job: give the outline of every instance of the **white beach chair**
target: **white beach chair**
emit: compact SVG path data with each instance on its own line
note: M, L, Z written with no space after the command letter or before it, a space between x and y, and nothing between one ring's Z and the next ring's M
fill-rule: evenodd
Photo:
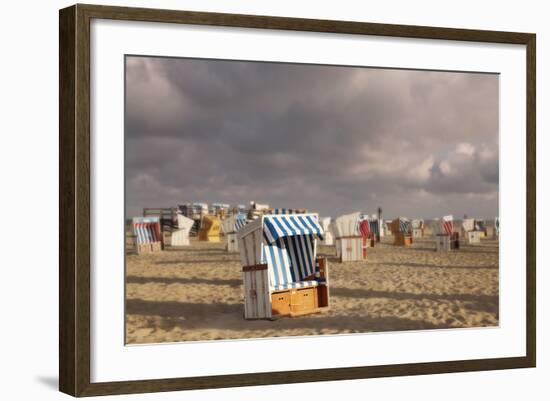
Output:
M322 228L323 228L324 234L324 238L321 242L322 245L329 246L333 246L334 244L334 239L331 229L330 231L331 218L329 217L325 217L320 219Z
M268 319L278 315L289 315L294 316L321 311L329 307L328 266L325 258L318 258L316 254L316 238L322 239L324 234L316 214L294 214L292 215L264 215L246 225L238 232L240 256L243 269L244 299L244 318L249 319Z
M331 223L331 230L335 238L336 253L342 262L366 260L367 258L367 248L369 245L368 237L363 236L360 230L360 223L362 214L359 212L340 216ZM368 219L367 221L367 230L368 228Z
M175 228L171 233L171 243L170 241L171 246L189 246L190 244L189 235L190 231L194 224L194 220L185 216L181 214L177 214Z
M424 220L422 219L413 219L411 222L411 232L413 239L422 238L424 235Z
M247 224L246 213L238 213L233 215L232 215L222 221L222 230L224 234L227 239L226 246L226 250L229 252L237 252L239 251L237 235L238 231Z

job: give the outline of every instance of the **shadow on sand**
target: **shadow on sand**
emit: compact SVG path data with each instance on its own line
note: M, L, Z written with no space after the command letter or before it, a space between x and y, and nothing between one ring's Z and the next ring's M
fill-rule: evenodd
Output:
M197 284L220 285L235 287L242 285L242 280L234 279L220 279L194 278L163 277L155 277L133 276L126 276L126 284L136 284L159 283L170 285L171 284Z
M331 315L330 312L322 314L304 316L297 318L283 318L272 321L266 320L244 320L242 304L232 304L218 303L206 304L175 302L161 302L133 299L126 302L127 314L149 316L153 315L163 318L161 325L163 330L170 330L177 327L183 330L200 329L223 330L260 330L311 329L316 330L320 335L323 331L332 330L343 332L365 332L439 329L450 328L450 325L436 325L426 321L394 317L344 316ZM289 335L282 332L281 335Z

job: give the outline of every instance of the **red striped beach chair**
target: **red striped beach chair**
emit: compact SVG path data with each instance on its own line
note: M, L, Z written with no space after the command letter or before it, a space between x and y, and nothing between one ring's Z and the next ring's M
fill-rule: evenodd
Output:
M156 252L162 250L163 246L163 242L160 224L160 217L135 217L133 220L133 228L135 239L135 249L138 254Z

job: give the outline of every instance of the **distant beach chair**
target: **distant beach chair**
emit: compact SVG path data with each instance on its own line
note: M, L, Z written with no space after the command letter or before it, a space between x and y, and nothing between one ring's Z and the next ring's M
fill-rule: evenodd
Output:
M237 252L239 251L237 235L238 231L247 224L246 214L242 213L238 213L233 215L232 215L222 221L222 229L226 238L227 238L226 249L229 252Z
M469 244L473 244L480 243L482 235L482 232L477 228L479 227L476 223L475 219L470 218L462 220L462 228L463 238L466 239Z
M438 232L436 236L436 251L447 251L459 249L459 232L454 232L453 217L452 215L447 215L438 221Z
M330 231L331 218L329 217L325 217L320 219L324 234L324 238L321 242L321 244L326 246L330 246L334 245L334 239L331 229Z
M172 230L170 238L171 238L170 246L190 246L189 234L194 224L194 220L185 216L181 214L177 214L176 219L175 228Z
M498 239L499 238L500 230L500 224L499 217L495 217L494 222L494 239Z
M351 214L343 215L336 218L331 224L331 230L335 238L336 252L337 256L342 262L367 260L367 249L369 245L369 241L368 237L363 235L363 232L371 232L367 221L361 228L360 223L361 213L357 212Z
M249 319L267 319L277 316L287 315L294 316L317 312L327 309L329 305L328 268L326 259L317 257L316 238L323 239L324 232L319 223L317 214L293 214L289 215L264 215L244 226L238 233L240 257L243 268L244 300L244 318Z
M199 241L216 242L220 242L220 221L218 217L211 215L206 215L202 217L201 224L199 232Z
M380 229L380 223L377 216L373 215L369 218L369 227L371 235L371 245L374 246L374 242L380 242L381 236L383 236Z
M132 221L133 225L133 230L135 238L135 249L138 254L157 252L162 250L163 246L163 241L160 224L160 217L134 217Z
M411 232L413 240L414 239L425 237L424 236L424 220L422 219L413 219L411 222L411 226L412 232Z
M402 217L398 217L392 221L391 226L391 230L394 237L394 245L399 246L411 246L413 242L411 222L406 218Z

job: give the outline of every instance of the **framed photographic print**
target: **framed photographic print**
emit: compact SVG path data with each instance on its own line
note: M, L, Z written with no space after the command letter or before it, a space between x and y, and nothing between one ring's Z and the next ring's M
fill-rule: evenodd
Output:
M60 391L76 396L147 392L535 367L535 269L535 34L86 5L76 5L60 11Z

